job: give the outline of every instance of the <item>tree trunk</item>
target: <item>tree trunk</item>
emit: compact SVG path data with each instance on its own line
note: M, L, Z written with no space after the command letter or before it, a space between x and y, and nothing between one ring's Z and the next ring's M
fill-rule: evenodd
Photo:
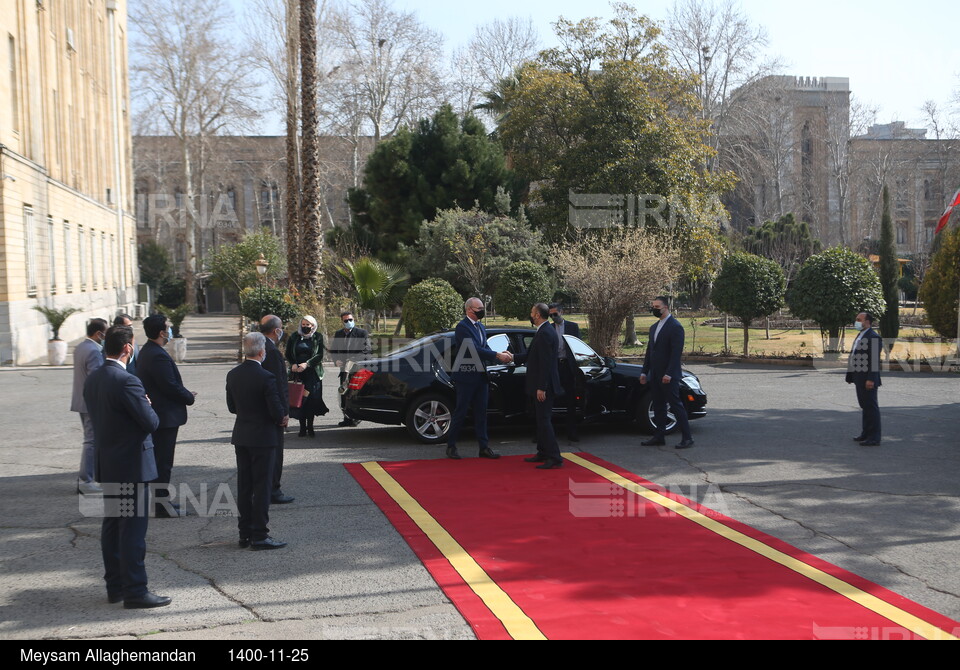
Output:
M320 176L318 166L319 151L317 97L317 0L301 0L300 13L302 136L302 192L301 215L303 288L311 292L317 291L321 286L322 239L320 221Z
M635 316L632 314L626 318L626 334L622 346L631 347L639 346L640 343L636 331L636 321Z
M286 128L286 163L285 228L288 268L288 281L294 286L302 286L304 282L301 253L302 241L300 219L301 161L298 132L299 128L298 76L297 71L299 63L299 26L298 3L292 0L286 0L287 32L287 72L286 87L287 105Z

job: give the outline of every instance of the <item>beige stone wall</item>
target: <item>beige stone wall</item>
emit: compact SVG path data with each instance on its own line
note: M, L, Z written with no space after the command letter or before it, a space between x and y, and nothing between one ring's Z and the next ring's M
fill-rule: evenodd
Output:
M0 364L25 364L45 358L49 327L33 306L74 307L84 310L67 321L60 337L70 341L82 338L86 321L93 317L111 318L118 310L133 312L137 274L129 120L125 0L4 0L0 16L0 260ZM114 88L120 97L114 105Z

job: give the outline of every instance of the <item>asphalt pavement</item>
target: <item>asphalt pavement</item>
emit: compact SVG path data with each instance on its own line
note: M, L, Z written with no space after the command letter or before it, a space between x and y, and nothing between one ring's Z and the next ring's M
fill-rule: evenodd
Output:
M70 412L71 368L0 368L0 505L0 639L300 640L333 639L472 639L471 630L400 536L342 466L348 462L443 458L442 448L414 444L402 428L363 424L355 428L339 428L336 369L328 366L323 396L332 413L318 419L315 440L288 433L283 488L296 502L271 508L271 535L290 544L279 551L251 552L236 547L236 519L219 513L149 521L147 566L151 591L174 598L171 606L153 610L128 610L106 602L99 545L100 522L78 500L75 487L82 432L78 415ZM583 427L581 443L561 448L592 453L950 617L960 621L960 376L954 374L886 373L880 395L885 440L879 448L860 447L850 439L859 431L860 416L854 393L840 371L700 364L689 366L700 378L709 397L708 416L692 424L696 448L676 452L672 436L665 447L640 447L643 436L626 427ZM225 483L235 491L236 461L229 440L233 421L224 400L224 382L236 344L237 317L187 320L183 332L199 340L180 369L186 386L199 394L178 442L172 483L208 493L206 512L212 511ZM505 455L531 452L529 429L493 427L490 445ZM469 433L462 442L462 454L473 455Z

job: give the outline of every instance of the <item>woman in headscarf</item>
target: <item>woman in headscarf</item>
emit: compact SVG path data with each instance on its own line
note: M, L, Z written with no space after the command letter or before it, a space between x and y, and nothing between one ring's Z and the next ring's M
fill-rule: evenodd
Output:
M323 360L326 349L323 337L318 330L318 323L314 317L308 315L302 318L299 330L290 337L286 347L286 357L291 366L290 381L298 381L304 384L304 396L302 408L291 408L291 416L300 420L299 437L314 437L314 419L327 413L328 409L322 399Z

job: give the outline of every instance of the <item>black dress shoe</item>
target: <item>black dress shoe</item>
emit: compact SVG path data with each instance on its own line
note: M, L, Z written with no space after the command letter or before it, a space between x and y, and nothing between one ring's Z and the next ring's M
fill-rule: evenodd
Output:
M150 592L148 592L141 597L124 599L124 609L143 609L160 607L168 605L172 602L172 598L159 596Z
M295 498L291 496L288 496L282 493L274 494L271 498L271 504L279 505L288 504L294 502Z
M117 604L124 601L123 595L114 595L108 594L108 603L113 604Z
M447 458L454 460L461 460L461 456L460 456L456 447L452 445L452 447L448 446L446 450L446 454Z
M666 441L662 438L651 438L651 439L641 442L641 446L664 446Z
M562 467L563 461L556 459L551 459L547 458L543 464L537 466L536 469L545 470L554 469L558 469Z
M279 549L287 546L287 543L276 540L268 536L265 539L257 541L252 541L250 544L250 550L255 551Z
M489 448L486 448L479 451L479 458L491 459L495 460L500 458L500 454L496 452Z
M862 442L867 439L865 437L861 435L862 436L858 436L851 438L855 441L858 442Z
M676 447L676 449L687 449L693 447L695 443L693 439L688 439L680 442Z
M546 457L538 454L538 455L533 456L525 458L524 461L530 463L542 463L547 461Z
M880 441L876 440L864 440L860 442L861 446L878 446L880 445Z
M302 438L307 436L307 432L306 428L301 428L298 433L298 437Z
M248 538L241 538L238 540L238 544L239 548L244 549L248 548L250 545L250 539Z

